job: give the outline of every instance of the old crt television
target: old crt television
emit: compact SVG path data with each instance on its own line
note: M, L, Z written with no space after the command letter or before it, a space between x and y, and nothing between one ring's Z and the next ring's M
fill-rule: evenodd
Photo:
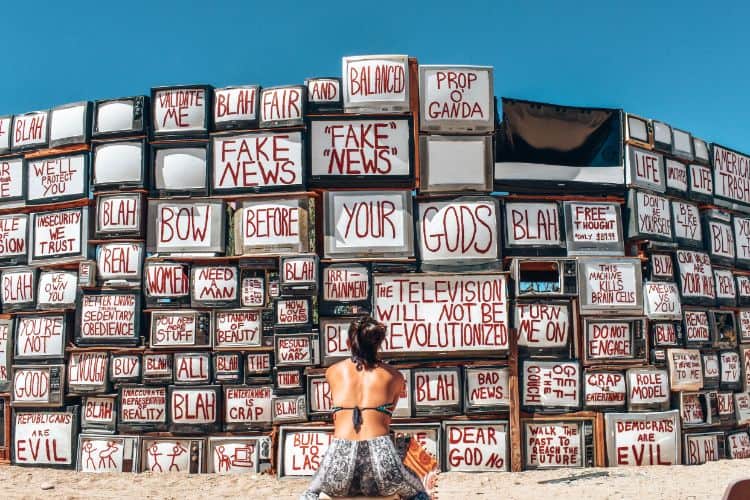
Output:
M318 283L319 260L317 254L304 254L284 256L280 256L279 261L279 287L281 295L314 295L317 293Z
M736 257L734 235L732 224L732 215L725 211L713 209L709 209L703 212L703 216L704 240L706 244L706 250L712 261L719 265L734 266Z
M0 154L4 154L10 151L11 144L13 117L12 115L5 115L0 117Z
M141 377L142 360L140 354L118 354L112 353L110 361L110 379L113 384L118 385L124 383L140 383Z
M145 301L148 307L179 307L189 304L190 280L190 265L186 263L151 261L146 261L143 267L144 281L143 279Z
M596 411L622 411L625 409L627 392L624 372L620 371L593 370L584 372L583 379L583 388L584 394L583 403L585 410Z
M713 341L711 333L711 326L707 310L702 309L683 309L683 320L685 335L685 347L710 347Z
M666 193L672 195L686 198L689 187L689 182L688 172L693 170L683 162L670 158L665 158Z
M520 377L521 387L520 403L525 412L556 413L574 412L580 409L582 393L581 376L581 369L579 361L567 360L544 361L527 359L522 361L522 365Z
M680 286L680 292L683 304L698 305L713 305L716 300L716 294L712 264L709 255L704 252L685 250L680 249L675 252Z
M309 198L305 195L279 195L272 198L259 198L243 200L234 214L234 252L238 255L274 255L284 253L305 253L311 250L311 230L314 226L311 216L313 211Z
M701 351L701 360L703 371L703 389L719 389L721 372L720 367L719 355L717 351ZM722 403L722 398L718 396L718 401ZM732 400L731 393L730 391L730 400Z
M344 263L322 263L320 270L320 287L318 299L319 315L324 316L340 316L355 315L370 312L372 305L372 272L370 263L346 262Z
M187 437L182 438L162 437L144 437L141 441L140 464L139 471L162 472L176 472L184 474L195 474L205 472L205 438ZM178 454L170 460L165 459L170 453Z
M735 214L732 219L734 237L736 260L736 267L744 269L750 269L750 217Z
M367 257L392 258L410 258L414 253L414 238L411 191L403 190L382 191L325 191L324 196L324 257L329 258L363 258Z
M88 101L83 101L59 106L51 109L49 119L49 147L53 148L67 145L88 143L90 138L92 110L92 103Z
M153 172L153 194L161 197L176 196L204 196L209 194L209 172L210 144L188 143L171 143L167 145L154 145L151 149Z
M119 98L99 100L94 102L93 110L92 137L96 139L103 138L142 136L148 134L149 96L133 96Z
M668 320L679 321L682 317L682 309L680 301L678 285L673 282L658 282L648 281L643 284L644 306L644 314L651 320Z
M458 198L443 200L426 200L417 202L417 238L421 271L497 270L501 268L500 258L502 246L500 240L502 233L500 218L500 202L495 198L480 196L463 196Z
M311 297L285 297L274 300L275 331L302 331L311 328L312 324L313 306Z
M739 431L726 433L726 457L730 459L744 459L750 457L750 435L747 430L743 430Z
M565 201L563 205L567 253L569 256L582 255L624 255L624 244L621 208L618 203L573 201Z
M738 344L738 331L734 312L730 310L709 310L708 314L711 331L711 335L714 347L721 348L736 348Z
M185 254L212 255L224 253L226 237L226 224L225 203L220 200L193 198L187 200L165 199L150 199L148 203L147 248L148 253L169 254Z
M721 306L734 307L737 305L737 295L736 284L734 275L730 269L714 268L713 270L715 286L716 288L717 305Z
M578 261L578 281L581 285L582 289L580 293L580 314L643 314L642 264L638 258L616 257L581 257Z
M213 96L213 129L218 131L227 130L253 129L258 127L260 94L260 85L241 85L214 89Z
M697 205L689 202L677 199L670 200L671 207L672 219L674 230L673 232L675 241L679 247L687 247L699 249L703 249L703 239L702 226L700 213Z
M100 429L92 429L91 431L78 435L77 471L85 473L133 473L138 471L140 463L140 455L141 437L134 435L114 435L102 433L108 431ZM94 459L101 454L110 459Z
M175 385L186 385L205 384L210 383L211 377L211 369L212 365L210 352L191 352L175 352L173 356L173 371L174 369L173 380Z
M0 392L8 392L11 387L11 380L10 376L13 359L13 354L15 346L13 334L14 321L12 317L0 318Z
M99 239L128 238L141 238L145 235L143 230L145 225L143 218L145 205L145 197L143 193L101 193L96 196L96 214L95 237Z
M514 314L518 351L531 356L551 356L568 357L576 329L577 317L574 313L570 301L558 300L533 300L519 299L515 301Z
M43 410L31 409L14 411L12 429L13 436L12 449L12 463L18 465L65 469L74 469L76 464L76 448L79 423L80 405L63 406L59 404L60 408Z
M143 355L143 382L146 384L157 385L161 384L172 383L173 379L173 353L159 352L154 353L147 353Z
M274 352L275 364L280 367L293 366L312 366L320 364L320 352L319 337L317 333L287 333L274 336Z
M563 467L572 468L580 468L593 467L597 450L594 438L594 418L585 418L561 419L552 417L521 418L523 466L525 470L534 470L555 469Z
M82 404L81 427L82 431L93 431L104 432L113 434L116 430L117 418L117 395L93 395L82 397Z
M463 411L467 414L477 414L498 413L508 411L510 407L510 389L509 385L510 373L510 368L502 366L493 366L471 365L464 367L463 375L464 401Z
M635 412L649 410L667 410L670 406L670 392L668 371L664 369L652 367L645 367L641 368L631 368L627 370L626 376L628 395L628 411Z
M720 430L715 432L684 432L682 445L683 451L683 465L700 465L712 461L716 461L727 458L725 446L725 433Z
M29 216L26 214L13 214L0 216L0 244L0 262L4 265L13 265L26 263L28 256L28 224Z
M307 91L308 101L307 106L310 113L340 112L343 108L342 87L342 80L338 77L315 77L304 80Z
M150 338L149 345L152 349L173 348L192 348L196 347L207 348L211 346L211 314L207 311L187 310L182 309L178 310L154 310L150 312Z
M736 350L723 350L719 351L720 374L720 389L725 390L741 391L743 385L742 380L742 373L740 353Z
M271 375L273 363L273 353L269 352L248 352L245 357L245 371L245 383L249 384L260 383L267 383L271 381Z
M349 358L351 354L350 350L347 346L348 333L352 322L357 320L357 317L319 317L320 331L320 353L321 361L323 366L329 366L341 360Z
M243 349L262 346L264 329L262 311L258 309L244 309L213 310L213 328L212 332L213 340L212 345L215 350L224 350Z
M495 131L495 106L493 80L493 67L484 66L443 65L419 65L420 105L420 130L424 132L481 134Z
M540 191L570 194L591 192L598 193L621 190L624 178L622 124L623 114L619 109L583 108L502 98L503 117L496 137L495 172L495 189L503 191L540 193Z
M77 310L76 323L75 343L79 346L137 346L141 340L141 292L118 291L99 292L88 291L80 296L80 306Z
M25 151L35 149L47 148L48 143L48 130L49 126L48 121L49 113L48 109L43 111L35 111L13 116L11 136L11 151Z
M506 255L566 255L566 242L564 232L564 223L562 209L559 203L554 201L527 201L523 202L505 201L504 206L505 231L504 240Z
M305 87L300 85L285 85L287 86L266 87L261 90L260 95L259 124L261 128L301 126L304 122L304 117L306 113L306 103L307 99Z
M148 145L146 139L135 139L113 142L93 144L93 151L92 186L94 190L115 189L113 190L148 187L149 178L147 164L149 156Z
M27 170L27 201L29 205L61 202L65 201L88 198L89 190L88 176L90 156L88 152L81 152L72 154L59 155L50 157L30 159L26 160Z
M274 366L272 372L272 377L274 385L274 392L279 395L298 394L304 393L305 369L300 367L282 367Z
M169 138L203 138L207 137L212 114L212 87L208 85L182 85L157 87L151 89L151 137L155 140Z
M627 239L646 240L652 245L656 242L664 242L668 244L672 242L674 237L672 214L670 210L670 200L666 197L649 192L640 190L630 189L628 193L626 210L628 222L627 227Z
M306 422L308 419L307 411L306 394L278 394L273 396L272 405L272 420L274 425L278 425L288 423L293 423Z
M350 113L405 112L410 110L410 76L407 55L366 55L364 56L348 56L342 58L343 105L345 112Z
M692 138L693 143L694 161L698 163L706 165L710 165L711 159L707 142L694 136Z
M112 242L96 245L97 280L102 284L110 287L139 286L142 278L144 255L144 242Z
M650 150L653 146L653 127L650 119L643 118L626 112L624 119L625 131L625 141Z
M607 458L608 466L676 465L680 463L681 457L681 430L679 410L639 413L610 413L605 415L605 425ZM639 441L646 432L649 437L649 442Z
M27 169L26 164L22 156L0 158L0 205L4 208L9 207L24 206L27 192ZM0 132L0 140L2 140L2 132Z
M225 385L223 389L224 429L229 432L267 429L271 427L272 421L272 404L273 390L270 385Z
M238 352L215 352L212 357L213 364L212 367L212 383L217 384L238 384L244 382L244 375L243 371L244 365L244 358L242 353Z
M15 408L24 407L60 407L64 401L65 379L65 364L47 364L45 365L13 365L11 372L14 388L11 394L11 406Z
M239 267L229 265L196 265L191 267L191 307L213 307L230 308L239 306Z
M670 388L673 392L686 391L695 391L703 388L703 378L702 357L701 352L697 349L673 349L671 348L667 350L668 365L670 381Z
M659 151L671 154L673 146L673 135L671 126L661 121L653 120L654 138L654 147Z
M19 315L15 321L16 330L12 336L14 340L13 359L17 363L32 362L63 362L65 355L65 347L67 343L69 332L69 325L65 313L56 313L54 314L29 314Z
M673 407L679 409L683 428L689 428L710 426L718 423L718 410L714 407L716 393L713 391L688 391L684 392L674 392L672 396L673 402Z
M133 384L124 384L119 387L118 393L119 409L118 432L144 432L167 431L167 388L163 386L149 386Z
M38 273L38 269L27 267L16 267L12 268L4 268L0 273L0 297L2 301L2 312L9 312L27 310L34 310L36 307L36 291Z
M109 352L77 352L71 353L67 365L67 380L68 392L71 394L99 394L106 393L110 387L108 372L109 356Z
M689 195L686 197L695 201L713 204L714 187L713 180L713 171L710 165L704 165L696 163L692 163L687 167L689 182Z
M424 135L419 137L420 145L420 184L419 189L421 193L447 193L471 191L491 193L493 186L494 154L493 141L491 136L466 136Z
M673 137L672 154L677 157L690 161L694 160L693 141L690 133L679 129L673 128L672 131Z
M169 430L172 432L206 434L213 432L221 431L221 407L222 397L220 385L208 385L188 387L179 387L172 385L169 388Z
M376 116L343 118L339 116L317 117L309 121L310 138L307 158L310 184L314 186L329 187L412 187L414 183L414 142L412 117Z
M511 276L515 284L515 296L519 298L530 298L550 296L574 296L578 295L577 272L577 263L575 259L553 258L519 258L512 258L511 265Z

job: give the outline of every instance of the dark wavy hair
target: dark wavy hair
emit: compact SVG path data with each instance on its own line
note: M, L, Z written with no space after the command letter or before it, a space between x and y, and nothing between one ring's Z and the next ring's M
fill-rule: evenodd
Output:
M348 331L348 336L351 352L351 360L356 363L358 370L371 369L379 363L378 352L386 334L386 327L369 316L364 316L352 322Z

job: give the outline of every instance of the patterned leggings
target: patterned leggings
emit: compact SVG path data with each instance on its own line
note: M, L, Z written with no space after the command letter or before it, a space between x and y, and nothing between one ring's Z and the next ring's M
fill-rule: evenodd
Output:
M390 436L382 436L367 440L353 441L333 438L320 466L315 474L307 491L301 496L299 500L317 500L321 491L332 497L339 496L385 496L397 494L400 498L415 500L430 500L419 479L404 467Z

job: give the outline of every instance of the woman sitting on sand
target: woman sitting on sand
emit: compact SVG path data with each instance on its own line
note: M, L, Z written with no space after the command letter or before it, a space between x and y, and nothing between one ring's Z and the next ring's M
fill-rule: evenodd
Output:
M353 322L349 327L347 345L351 352L351 358L337 363L327 369L326 378L330 386L334 418L334 436L320 466L315 474L307 491L301 496L301 500L318 499L321 491L332 497L341 496L380 496L397 495L401 498L417 500L430 500L420 480L403 466L390 435L391 415L406 382L400 372L378 361L378 351L386 335L386 327L370 317L364 317Z

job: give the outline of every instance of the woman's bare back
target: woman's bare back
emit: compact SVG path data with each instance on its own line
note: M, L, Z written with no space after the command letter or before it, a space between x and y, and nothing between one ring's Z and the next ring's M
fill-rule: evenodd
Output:
M363 440L385 435L390 432L391 417L384 412L371 409L361 411L361 427L357 429L352 417L354 412L351 408L375 408L387 404L390 410L395 405L404 386L404 379L399 371L381 363L374 368L358 370L354 362L348 359L332 365L325 373L330 386L333 407L349 408L338 411L334 414L334 437L351 440Z

